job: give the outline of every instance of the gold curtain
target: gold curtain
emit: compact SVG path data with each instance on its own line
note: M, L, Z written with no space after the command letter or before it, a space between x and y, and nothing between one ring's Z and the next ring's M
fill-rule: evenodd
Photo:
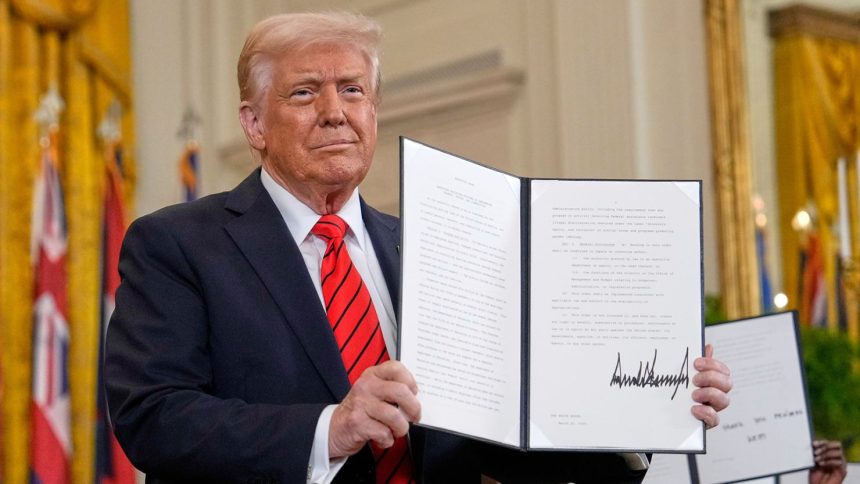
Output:
M96 420L96 386L101 297L100 273L102 200L105 183L105 163L96 129L113 100L123 105L123 142L129 154L133 145L132 111L130 77L128 0L0 0L0 282L0 382L2 433L0 440L0 480L8 484L28 483L33 277L30 259L30 227L33 182L37 174L39 155L39 129L33 118L40 96L50 87L56 87L67 104L60 123L60 168L65 197L69 245L67 262L70 341L69 369L73 452L71 474L73 483L91 483L94 479L94 451ZM133 198L134 162L129 156L125 160L128 203Z
M762 312L755 243L755 229L751 198L752 171L746 93L744 88L743 53L741 37L739 0L705 0L708 42L709 95L712 115L711 130L713 162L719 223L720 290L726 315L731 319L753 316Z
M831 329L838 326L837 290L837 256L838 241L833 231L840 209L837 194L836 162L839 157L846 158L848 169L848 188L852 219L857 220L857 177L855 160L860 144L858 125L860 118L860 44L847 40L821 37L806 33L788 33L776 37L774 45L774 70L776 141L780 212L779 218L784 284L789 300L796 304L799 296L800 259L798 234L793 231L791 222L796 212L812 201L816 207L828 298L827 318ZM860 248L857 222L853 224L855 261ZM849 317L858 311L855 302L849 300ZM856 338L857 327L855 322L849 324L849 329Z

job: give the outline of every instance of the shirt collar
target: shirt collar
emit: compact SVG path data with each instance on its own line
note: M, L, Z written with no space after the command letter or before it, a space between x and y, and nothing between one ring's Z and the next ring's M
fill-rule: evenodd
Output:
M272 178L264 167L261 171L261 182L278 209L297 245L301 245L309 235L313 226L319 221L320 216ZM349 228L347 235L351 232L360 248L364 250L365 232L361 210L359 192L356 188L342 208L336 214L348 224Z

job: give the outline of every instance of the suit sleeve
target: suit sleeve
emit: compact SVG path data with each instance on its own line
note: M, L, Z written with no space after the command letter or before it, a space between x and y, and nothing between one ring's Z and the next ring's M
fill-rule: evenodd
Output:
M175 237L159 218L145 217L131 226L124 242L120 260L121 283L116 296L116 307L107 332L105 358L106 392L115 433L131 461L140 469L155 476L190 477L212 481L276 480L282 482L304 482L316 423L325 403L292 405L250 404L238 399L216 398L209 352L209 329L207 309L195 271Z

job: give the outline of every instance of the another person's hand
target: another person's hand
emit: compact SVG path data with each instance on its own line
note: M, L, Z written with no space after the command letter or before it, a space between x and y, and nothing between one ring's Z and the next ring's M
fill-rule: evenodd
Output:
M416 422L420 419L421 409L417 396L418 386L411 374L400 361L390 360L379 365L368 368L355 382L348 394L333 412L329 430L329 458L336 458L355 454L369 441L382 448L387 448L393 445L395 439L408 433L410 422Z
M847 466L840 441L832 441L818 440L813 442L813 447L815 463L815 467L809 471L809 484L837 484L843 482L847 474Z
M697 371L692 380L693 384L699 388L692 392L692 398L697 404L692 406L691 411L695 418L704 422L708 428L713 428L719 424L718 412L726 408L729 404L728 394L733 386L729 368L722 362L713 358L713 346L708 343L705 347L705 357L701 357L694 360L694 367Z

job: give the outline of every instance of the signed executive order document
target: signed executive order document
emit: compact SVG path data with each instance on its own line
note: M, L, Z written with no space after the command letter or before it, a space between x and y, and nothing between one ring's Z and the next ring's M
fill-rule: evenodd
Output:
M523 449L700 452L704 450L704 427L690 413L694 359L703 353L700 181L603 180L557 180L518 178L404 138L401 142L402 273L398 357L416 377L423 411L420 424Z

